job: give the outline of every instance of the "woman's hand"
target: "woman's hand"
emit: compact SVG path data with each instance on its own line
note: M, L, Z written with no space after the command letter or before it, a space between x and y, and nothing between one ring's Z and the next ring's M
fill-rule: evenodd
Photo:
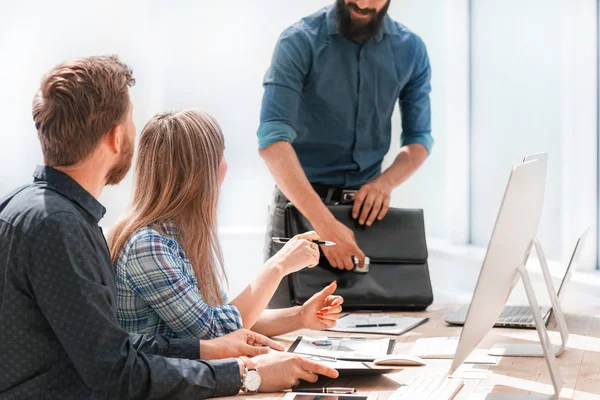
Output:
M306 267L312 268L318 264L320 256L319 246L311 241L320 239L319 235L314 231L310 231L305 233L294 236L291 240L284 245L283 248L267 261L268 264L280 269L284 276L300 270Z
M320 292L312 296L302 307L301 313L303 328L308 329L321 330L335 327L337 319L339 318L342 310L341 306L344 300L341 296L332 295L337 288L337 282L334 281Z

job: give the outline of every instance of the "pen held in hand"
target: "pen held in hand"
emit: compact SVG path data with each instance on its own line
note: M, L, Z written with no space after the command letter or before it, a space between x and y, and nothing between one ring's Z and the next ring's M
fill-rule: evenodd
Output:
M328 246L333 246L337 244L335 243L330 241L316 240L312 240L311 242L319 245ZM272 240L274 243L278 243L283 244L288 242L292 239L290 238L273 237Z

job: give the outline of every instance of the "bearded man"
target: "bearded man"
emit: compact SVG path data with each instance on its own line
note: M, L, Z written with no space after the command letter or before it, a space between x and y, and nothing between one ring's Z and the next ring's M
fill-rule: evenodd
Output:
M324 8L292 25L282 33L276 45L270 66L264 78L264 94L258 131L259 151L276 182L269 214L265 252L267 259L280 248L270 238L284 236L284 207L290 200L308 220L322 239L338 244L321 249L333 268L354 269L353 256L363 265L366 256L356 244L353 232L337 220L327 208L326 204L341 203L353 204L353 217L362 225L371 226L376 219L383 219L388 211L391 192L420 167L429 154L433 143L430 120L430 84L431 70L425 43L416 35L387 14L391 0L339 0ZM382 172L382 162L391 145L391 117L397 101L400 107L402 123L401 146L392 165ZM288 284L284 281L269 306L275 308L289 306Z

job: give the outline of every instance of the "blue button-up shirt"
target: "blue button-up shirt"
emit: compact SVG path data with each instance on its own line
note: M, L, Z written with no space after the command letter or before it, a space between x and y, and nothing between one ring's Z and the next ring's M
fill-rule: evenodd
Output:
M379 33L363 43L356 43L338 34L334 5L327 7L287 28L281 35L275 48L271 64L264 78L264 94L258 132L259 148L265 148L276 142L285 141L292 143L309 182L348 188L360 187L380 174L382 161L391 146L391 118L395 104L399 101L402 117L402 145L418 143L430 150L432 145L429 98L431 69L425 45L418 36L387 16Z

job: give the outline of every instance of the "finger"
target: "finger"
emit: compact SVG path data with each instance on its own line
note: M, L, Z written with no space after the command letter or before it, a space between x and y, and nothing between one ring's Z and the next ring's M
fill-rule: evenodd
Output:
M369 228L372 225L379 213L383 205L383 198L379 197L375 199L373 206L367 219L366 224Z
M319 318L319 322L323 325L322 329L329 329L335 327L337 324L337 322L338 321Z
M319 264L320 260L320 253L317 246L317 250L313 248L309 249L308 259L306 265L308 268L312 268Z
M324 314L319 314L318 317L321 320L337 321L340 317L341 315L338 313L328 313Z
M253 345L257 345L255 344L266 346L268 347L264 347L268 352L268 348L269 348L280 351L284 351L285 349L282 345L263 335L253 332L252 333L252 342L247 344Z
M334 307L343 303L343 297L336 295L331 295L326 299L325 303L327 306L325 307Z
M314 243L311 243L310 252L310 254L314 257L318 264L318 260L320 259L320 250L318 245Z
M364 224L375 201L375 196L371 194L369 194L366 198L363 204L361 213L359 219L359 224L363 225Z
M387 213L389 209L389 198L386 197L383 202L382 207L377 218L379 219L377 220L382 220Z
M300 362L303 369L312 373L321 375L326 376L330 378L337 378L340 374L336 370L323 364L304 358L299 357Z
M302 369L299 373L298 375L299 379L306 381L306 382L315 383L318 381L318 376L315 374L309 371Z
M326 298L333 294L337 288L337 283L338 282L334 281L333 282L323 289L315 296L316 298L317 304L320 304L326 300Z
M334 261L335 263L334 267L336 268L343 269L343 263L342 263L340 258L338 257L334 257Z
M336 268L337 268L337 264L338 265L336 261L335 254L330 251L332 250L324 248L323 251L323 253L331 266L331 267Z
M342 307L340 306L336 306L334 307L329 307L321 309L318 313L321 314L325 315L330 314L338 314L342 311Z
M341 296L337 296L331 296L332 300L331 305L334 306L342 305L344 302L344 298Z
M357 193L355 197L352 212L352 217L357 220L362 205L367 195L367 191L366 190L361 188Z
M365 255L360 248L356 245L353 249L352 251L358 259L358 262L359 266L364 267L365 257Z
M343 267L347 270L352 270L354 267L354 263L352 259L352 257L345 257L343 261Z
M245 355L249 357L253 357L261 355L266 354L269 352L269 348L265 346L256 346L245 344L247 345L243 345L242 350L244 354L242 355Z
M313 230L314 231L310 231L300 234L296 235L295 237L299 239L304 239L309 241L316 240L320 240L320 236Z

